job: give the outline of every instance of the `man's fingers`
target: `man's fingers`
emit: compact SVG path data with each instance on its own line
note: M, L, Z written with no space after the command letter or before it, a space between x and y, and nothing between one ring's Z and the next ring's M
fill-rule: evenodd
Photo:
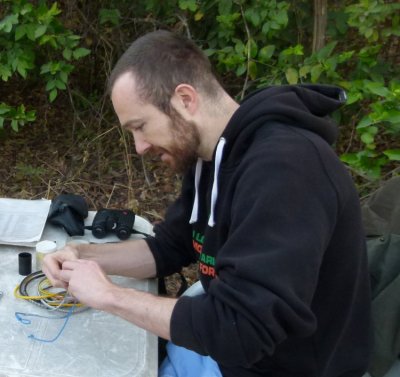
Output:
M77 259L75 260L67 260L62 263L62 270L73 270L83 268L90 268L96 270L101 270L101 269L97 262L90 260L81 259Z
M68 285L69 277L65 275L61 276L61 272L62 266L65 261L77 260L77 254L76 249L70 246L65 246L62 250L46 255L43 261L42 266L42 270L50 281L53 287L61 287L67 289Z
M73 272L82 262L82 260L67 260L62 263L62 268L59 273L59 279L68 284L70 280Z
M59 273L61 266L59 262L54 260L49 260L46 265L43 265L42 270L43 272L50 281L53 287L65 287L65 283L61 281L60 282Z
M46 276L52 285L56 287L57 286L56 284L58 280L55 275L51 273L51 272L48 268L44 266L42 269L42 271Z
M73 270L83 264L89 263L89 261L78 259L74 260L67 260L62 263L62 270Z
M85 260L78 259L76 260L67 260L62 263L62 268L59 273L59 278L63 281L68 283L69 282L74 271L86 265L96 264L93 262Z
M64 282L65 283L69 283L69 282L71 278L72 273L72 269L63 269L62 271L61 269L59 276L60 274L60 280Z

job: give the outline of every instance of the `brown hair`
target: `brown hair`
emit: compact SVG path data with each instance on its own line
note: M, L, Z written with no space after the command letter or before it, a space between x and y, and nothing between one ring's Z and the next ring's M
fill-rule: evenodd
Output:
M135 40L120 58L111 73L108 83L108 92L111 93L116 80L124 73L130 72L134 75L140 98L154 105L166 114L170 113L170 101L175 89L179 84L184 83L191 85L198 90L202 91L211 98L216 98L221 88L212 70L210 62L205 54L191 40L164 30L158 30L147 34Z

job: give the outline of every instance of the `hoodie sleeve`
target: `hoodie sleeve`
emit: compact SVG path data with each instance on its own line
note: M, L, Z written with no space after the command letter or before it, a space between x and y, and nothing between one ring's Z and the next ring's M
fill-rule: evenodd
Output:
M189 224L189 219L193 195L191 182L193 179L190 173L184 179L180 197L169 207L164 221L154 227L155 237L148 237L146 240L153 255L156 263L157 277L163 277L179 271L185 266L196 261L196 257L193 252L191 234L191 228Z
M217 219L217 225L229 223L227 240L217 252L216 265L217 277L210 282L208 293L200 296L180 298L175 306L171 321L171 334L173 342L202 354L207 354L225 366L250 366L267 355L272 355L276 347L289 337L308 337L316 330L316 320L311 307L318 279L323 256L333 232L338 214L338 196L315 145L294 131L263 143L258 141L241 163L235 174L237 181L232 198L221 198L217 210L218 215L225 206L230 206L230 219ZM326 158L337 161L332 150L326 145Z

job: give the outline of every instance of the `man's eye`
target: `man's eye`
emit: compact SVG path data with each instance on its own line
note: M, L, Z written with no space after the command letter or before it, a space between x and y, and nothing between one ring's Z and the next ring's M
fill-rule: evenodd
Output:
M135 131L142 131L144 127L145 123L143 123L135 127L134 128Z

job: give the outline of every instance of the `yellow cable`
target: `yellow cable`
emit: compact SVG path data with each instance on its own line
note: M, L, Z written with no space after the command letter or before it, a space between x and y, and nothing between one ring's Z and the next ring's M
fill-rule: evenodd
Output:
M19 285L17 285L14 290L14 296L17 298L27 300L41 300L58 297L59 301L51 302L46 301L47 304L51 306L56 306L60 304L60 300L65 296L59 292L57 293L52 293L46 290L42 291L47 293L41 295L35 296L25 296L21 295L18 293L19 287ZM68 307L75 306L79 307L84 306L80 303L64 303L60 306L64 307ZM44 279L39 285L44 281L48 279ZM38 292L41 293L43 292Z
M59 306L62 307L69 307L73 306L80 307L84 305L80 303L63 303L63 304ZM52 303L46 302L47 304L51 306L56 306L60 304L58 303Z
M47 289L52 287L50 281L46 278L45 278L39 282L38 286L38 290L40 294L44 295L53 294L53 293L57 295L62 299L64 296L66 292L52 292L47 290ZM43 288L42 285L45 283L47 283L47 287Z
M18 284L14 290L14 296L17 298L28 300L38 300L50 298L54 297L59 295L59 293L49 293L45 295L35 296L26 296L20 295L18 292L19 286Z

